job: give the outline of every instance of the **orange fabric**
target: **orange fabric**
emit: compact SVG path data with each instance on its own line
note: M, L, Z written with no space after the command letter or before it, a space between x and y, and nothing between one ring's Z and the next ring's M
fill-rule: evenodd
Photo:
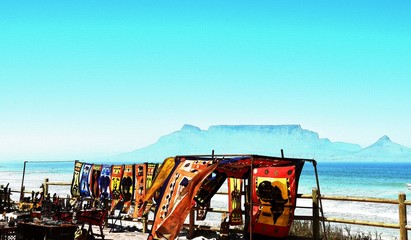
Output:
M218 163L212 160L204 161L178 159L181 161L178 166L172 174L164 190L160 204L158 206L151 232L154 238L171 239L175 239L179 232L193 204L193 200L202 183L207 176L214 171L218 164Z
M167 178L175 165L174 157L170 157L166 159L165 159L163 163L160 167L159 171L155 179L154 180L153 184L150 189L146 192L146 194L143 199L143 202L146 202L153 197L156 191L162 186L164 182Z

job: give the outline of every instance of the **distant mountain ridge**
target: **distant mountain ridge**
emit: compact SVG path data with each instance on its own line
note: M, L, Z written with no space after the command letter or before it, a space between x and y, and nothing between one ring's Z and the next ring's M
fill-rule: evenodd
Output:
M201 154L211 154L212 149L217 154L257 154L275 156L279 156L282 148L286 157L293 157L315 159L319 161L405 161L411 162L411 148L406 147L393 142L385 135L375 143L368 147L364 148L357 144L342 142L332 142L326 138L320 138L317 132L304 129L299 125L221 125L211 126L206 130L202 130L198 127L192 125L186 124L179 130L159 138L157 142L146 147L127 153L111 157L111 160L131 161L138 162L142 161L147 162L160 162L167 157L178 155Z
M362 159L378 161L387 161L395 157L395 161L411 161L411 148L406 147L402 145L392 142L390 138L386 136L381 137L378 141L371 145L360 150L359 152L353 153L351 157L355 159Z

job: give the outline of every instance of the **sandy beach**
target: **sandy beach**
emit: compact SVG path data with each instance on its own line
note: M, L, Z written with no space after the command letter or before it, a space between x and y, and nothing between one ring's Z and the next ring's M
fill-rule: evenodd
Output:
M106 226L103 230L104 236L106 240L146 240L148 236L148 233L143 233L139 231L126 231L128 230L110 232L110 228ZM135 226L139 229L141 230L142 224L140 223L133 222L127 221L123 221L123 226ZM191 239L198 240L204 240L208 239L212 240L217 238L211 238L204 236L197 236ZM185 233L186 235L186 230L182 230L179 237L176 239L181 240L186 240ZM99 233L99 231L98 227L93 226L93 232L98 233Z
M110 240L115 240L122 239L127 240L131 239L136 240L143 240L147 239L147 234L136 232L130 232L114 233L110 233L108 229L107 229L105 230L104 231L105 239Z

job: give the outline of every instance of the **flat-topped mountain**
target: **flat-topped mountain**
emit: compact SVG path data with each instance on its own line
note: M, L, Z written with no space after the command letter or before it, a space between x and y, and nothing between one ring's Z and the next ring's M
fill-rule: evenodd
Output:
M318 133L308 130L302 129L300 125L223 125L211 126L206 130L202 130L196 126L188 125L184 125L181 129L167 135L160 137L157 142L146 147L126 153L108 158L114 160L138 162L142 161L146 162L160 162L167 157L176 155L203 154L211 154L212 150L217 154L257 154L275 156L280 156L281 149L283 149L286 157L296 157L314 159L321 161L399 161L411 161L411 149L407 147L394 143L385 135L374 144L366 148L362 148L357 144L342 142L332 142L326 138L320 138Z

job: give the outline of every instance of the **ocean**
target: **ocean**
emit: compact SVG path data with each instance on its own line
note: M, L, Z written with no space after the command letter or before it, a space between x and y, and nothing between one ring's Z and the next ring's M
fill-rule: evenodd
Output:
M322 195L331 196L348 196L359 197L382 198L397 200L399 193L405 193L407 198L411 200L411 190L408 190L406 183L411 183L411 163L355 163L351 162L347 163L320 162L317 166L321 193ZM398 211L398 205L391 204L368 203L322 200L323 206L324 216L336 218L353 219L376 222L393 223L398 223L399 216ZM380 234L381 239L399 239L399 230L375 227L368 227L356 225L345 225L346 232L350 231L350 234L361 233L370 234L373 236ZM300 178L299 189L299 193L311 193L313 187L316 187L314 173L314 169L311 164L306 163ZM298 205L309 206L312 204L309 199L299 199ZM309 211L302 209L296 209L296 215L310 215ZM411 224L411 206L408 206L407 213L408 224Z
M411 163L385 163L319 162L317 165L321 194L328 196L343 196L366 197L397 199L400 192L406 193L407 198L411 200L411 190L407 189L406 183L411 183ZM394 204L385 204L332 201L323 200L323 208L325 217L332 217L363 220L367 221L393 223L398 223L398 206ZM49 178L49 181L56 182L71 182L73 174L74 162L54 163L48 163L28 162L26 166L26 172L24 182L27 191L38 191L45 178ZM0 162L0 185L9 185L13 191L19 191L20 189L23 172L23 162ZM306 162L300 178L298 193L311 194L312 188L317 186L314 173L314 169L311 163ZM398 235L399 230L393 229L379 228L350 225L351 234L358 232L373 233L381 233L382 239L395 239ZM52 194L55 192L62 196L66 196L70 191L70 186L51 186L48 191ZM303 206L311 206L310 199L299 199L296 205ZM296 215L310 215L310 211L306 209L296 209ZM409 225L411 221L411 209L409 205L407 213ZM18 200L20 193L13 193L12 199ZM216 199L221 199L221 195ZM216 204L221 206L221 202Z
M397 199L399 192L411 193L407 188L406 183L411 183L411 163L346 163L340 162L336 163L332 162L319 162L317 166L321 193L325 195L354 196L367 197L390 198ZM312 186L315 187L314 169L308 161L305 165L300 179L299 192L306 193L311 193Z

